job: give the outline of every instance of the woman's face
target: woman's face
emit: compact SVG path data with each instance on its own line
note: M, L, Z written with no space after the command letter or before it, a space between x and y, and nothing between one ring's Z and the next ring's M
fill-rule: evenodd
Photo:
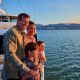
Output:
M34 24L30 24L28 30L28 34L33 35L36 33L36 28Z

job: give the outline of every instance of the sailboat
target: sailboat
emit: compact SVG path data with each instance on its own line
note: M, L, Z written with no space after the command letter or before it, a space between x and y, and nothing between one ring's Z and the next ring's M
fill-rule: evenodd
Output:
M0 10L0 55L2 53L1 49L2 43L2 38L4 33L10 28L12 28L10 27L16 24L16 22L13 22L17 20L17 16L15 15L11 15L3 12L5 12L5 11L1 9Z
M0 54L3 54L2 46L3 42L3 36L6 31L10 28L12 28L10 27L16 24L17 16L18 15L13 15L8 13L8 12L3 9L0 8ZM0 1L0 5L2 3L1 0Z
M17 18L17 16L16 15L12 15L8 14L5 10L1 9L0 10L0 29L4 29L7 28L12 25L15 25L15 22L14 22Z

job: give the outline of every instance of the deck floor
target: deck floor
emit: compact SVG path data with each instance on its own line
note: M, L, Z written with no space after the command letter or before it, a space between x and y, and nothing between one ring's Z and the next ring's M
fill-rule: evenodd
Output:
M1 77L1 73L3 65L3 60L4 56L2 55L0 55L0 80L2 80Z
M2 80L1 77L1 72L2 70L0 68L0 80ZM0 66L1 68L1 63Z

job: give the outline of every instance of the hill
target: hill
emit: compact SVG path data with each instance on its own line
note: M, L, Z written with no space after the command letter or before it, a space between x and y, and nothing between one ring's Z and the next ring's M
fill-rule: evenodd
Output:
M50 24L48 25L36 24L38 30L80 30L80 24Z

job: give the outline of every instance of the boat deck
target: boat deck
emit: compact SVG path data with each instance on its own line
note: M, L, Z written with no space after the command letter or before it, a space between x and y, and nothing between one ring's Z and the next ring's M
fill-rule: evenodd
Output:
M0 80L2 80L1 77L1 73L3 65L3 63L4 55L0 55Z

